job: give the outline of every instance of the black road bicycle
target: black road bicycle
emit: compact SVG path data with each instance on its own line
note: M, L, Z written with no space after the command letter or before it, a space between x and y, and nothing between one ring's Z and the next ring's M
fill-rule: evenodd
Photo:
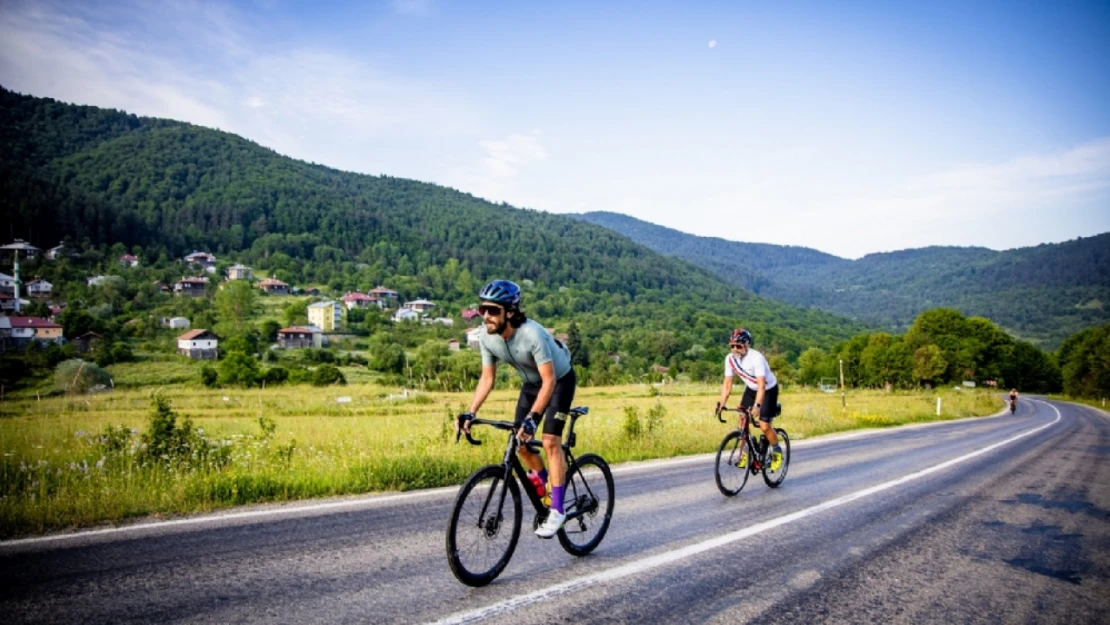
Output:
M770 445L766 437L760 431L758 440L751 434L749 426L753 418L750 410L722 408L722 411L736 412L740 414L740 424L738 428L728 433L721 442L716 456L715 473L716 484L723 495L731 497L737 495L745 485L749 475L761 472L767 485L772 488L777 488L786 477L790 462L790 441L787 432L781 428L775 428L783 456L781 466L776 470L772 470L770 464ZM776 417L781 413L781 404L776 404ZM718 412L717 419L723 423L727 423Z
M464 482L454 504L447 530L446 551L450 568L459 581L470 586L484 586L494 580L508 564L519 538L522 521L521 489L534 507L533 529L538 528L547 517L549 509L532 485L517 455L519 444L513 422L473 419L470 426L487 425L509 432L502 463L480 467ZM596 454L587 454L576 458L571 451L575 444L574 426L578 418L588 413L588 407L576 407L569 412L570 420L563 446L567 467L564 501L565 523L556 535L564 550L576 556L585 556L597 547L608 529L614 505L614 484L611 472L605 460ZM524 444L534 452L542 451L542 441L532 440ZM466 433L467 440L474 445L482 444Z
M1017 403L1017 399L1015 398L1010 398L1009 403L1010 411L1011 415L1012 415L1016 413Z

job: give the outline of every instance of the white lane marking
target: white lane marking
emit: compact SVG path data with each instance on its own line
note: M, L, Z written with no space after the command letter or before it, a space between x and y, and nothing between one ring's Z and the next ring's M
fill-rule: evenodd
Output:
M367 508L382 504L458 491L458 486L451 486L408 493L311 504L288 507L284 506L261 510L253 510L146 523L110 528L11 540L7 541L0 541L0 548L26 544L42 543L109 534L115 534L127 532L152 531L168 527L194 525L231 520L259 518L270 516L290 516L300 513L328 510Z
M125 526L10 540L0 542L0 549L11 546L72 540L88 537L145 531L156 531L164 528L196 525L231 520L273 517L347 508L373 507L380 504L391 503L457 491L458 485L440 488L383 496L377 495L341 501L278 507L269 509L215 514L163 521L141 522ZM882 429L844 434L834 434L792 442L795 448L918 428L989 417L971 417L965 419L930 422L903 426L892 429ZM673 459L661 459L627 464L611 469L614 474L631 473L674 466L704 462L715 458L715 452Z
M604 571L585 576L473 610L452 615L435 622L434 625L458 625L477 622L514 611L550 598L643 572L705 552L823 512L918 479L971 459L1050 427L1061 420L1061 414L1053 405L1046 404L1056 412L1056 417L1053 421L978 450L902 477L853 493L829 500L820 504L699 543L652 556Z

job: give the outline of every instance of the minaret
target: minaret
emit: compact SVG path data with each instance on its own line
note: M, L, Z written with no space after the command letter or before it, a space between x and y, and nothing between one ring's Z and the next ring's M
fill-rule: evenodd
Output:
M20 290L19 253L21 250L25 252L29 255L40 251L38 248L25 242L21 239L16 239L14 242L0 247L0 249L9 250L13 250L15 255L14 266L14 275L15 285L14 289L15 303L15 310L17 317L20 310Z

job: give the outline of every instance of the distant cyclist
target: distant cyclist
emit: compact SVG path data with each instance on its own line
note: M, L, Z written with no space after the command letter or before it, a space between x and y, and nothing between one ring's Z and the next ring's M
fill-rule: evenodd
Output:
M716 407L717 415L724 408L732 390L733 378L739 376L745 383L746 387L740 403L742 408L751 409L761 430L771 445L771 471L777 471L782 465L782 451L771 423L775 415L779 390L776 379L765 357L758 351L751 348L752 336L747 329L736 329L730 334L729 341L731 352L725 359L724 376L720 397Z
M1018 397L1018 392L1016 388L1012 388L1009 394L1010 409L1012 414L1016 413L1016 408Z
M463 429L469 431L470 423L495 385L497 362L507 362L516 368L524 382L520 392L515 417L519 439L525 443L533 437L539 424L543 423L543 445L550 469L545 469L542 458L523 445L518 448L522 463L530 469L528 475L535 488L546 490L546 484L550 479L551 491L550 511L545 521L536 531L537 536L548 538L554 536L565 522L564 497L566 466L561 437L576 390L576 375L570 363L570 352L566 346L552 337L542 325L527 318L520 309L521 291L518 285L508 280L493 280L481 289L479 311L483 317L487 332L479 334L482 370L468 413L463 414Z

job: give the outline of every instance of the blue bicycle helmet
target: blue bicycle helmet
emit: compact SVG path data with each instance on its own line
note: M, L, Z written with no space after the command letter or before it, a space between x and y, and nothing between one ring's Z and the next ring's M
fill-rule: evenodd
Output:
M508 309L518 309L521 302L521 290L519 286L511 281L498 279L490 282L482 288L479 294L479 299L486 302L492 302L500 305Z

